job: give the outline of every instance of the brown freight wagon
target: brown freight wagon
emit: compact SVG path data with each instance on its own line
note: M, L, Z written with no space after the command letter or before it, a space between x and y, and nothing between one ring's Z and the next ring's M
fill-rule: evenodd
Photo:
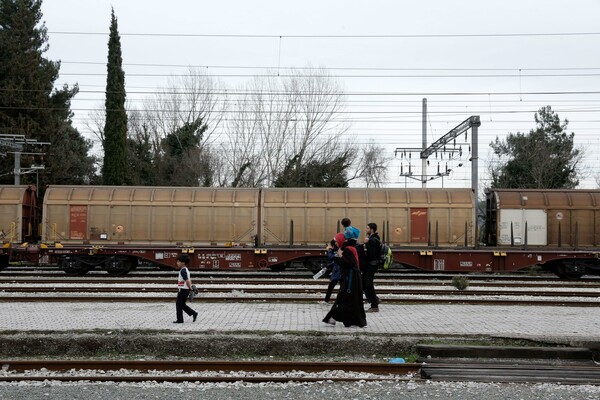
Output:
M0 186L0 239L3 245L0 251L0 269L6 268L10 260L15 259L13 252L15 247L25 250L29 241L38 241L38 212L36 200L36 188L33 186Z
M473 245L475 213L473 191L469 189L401 189L391 188L383 189L335 188L284 188L280 189L261 189L261 222L260 231L261 243L267 246L296 244L301 245L322 245L329 242L340 228L340 220L345 217L349 217L353 225L364 233L369 222L377 222L380 234L386 242L393 246L422 246L436 241L439 246Z
M526 245L535 246L545 246L554 248L563 247L597 247L600 242L600 190L575 190L559 189L553 190L495 189L486 191L486 226L487 244L494 246Z
M34 186L0 186L0 238L4 244L10 243L19 244L37 239L38 226L36 200L36 191Z
M103 244L204 246L217 245L221 246L236 243L253 243L258 215L258 189L221 189L193 187L140 187L112 186L51 186L46 190L43 207L42 240L67 244Z
M139 258L171 266L178 252L193 252L195 263L200 267L218 268L286 265L293 261L313 263L314 258L323 254L324 247L340 228L340 220L346 216L352 218L352 224L364 232L367 222L376 222L384 239L393 247L412 246L423 247L434 242L440 247L473 246L475 211L473 204L473 192L469 189L332 189L326 188L260 189L83 186L50 186L45 193L41 233L43 242L50 245L48 252L66 270L81 274L97 266L118 274L135 267Z
M103 244L109 243L198 246L243 244L259 244L265 246L321 246L329 242L340 228L339 223L342 218L350 217L354 226L364 232L367 223L376 222L390 243L395 246L427 244L435 233L436 225L438 242L441 246L463 245L466 233L469 245L473 244L474 211L472 190L468 189L325 189L318 188L258 189L134 187L88 186L50 186L46 192L43 212L42 239L49 242Z

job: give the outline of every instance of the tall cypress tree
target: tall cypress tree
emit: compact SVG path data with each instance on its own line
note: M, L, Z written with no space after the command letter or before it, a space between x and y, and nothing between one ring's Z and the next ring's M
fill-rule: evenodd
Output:
M66 85L59 89L54 89L54 84L58 77L61 63L49 60L43 56L49 48L47 30L42 20L41 0L0 0L0 134L23 135L27 138L52 143L44 148L25 148L26 151L46 152L44 159L29 160L26 156L22 158L21 166L27 168L32 161L45 164L45 169L39 176L40 188L50 183L79 184L93 181L93 158L87 155L92 143L83 138L72 125L71 101L78 91L77 85L71 88ZM13 157L0 157L0 183L11 183L15 179L6 172L12 171L14 166ZM35 175L23 175L20 183L36 183ZM4 152L8 149L0 149Z
M102 171L104 185L125 185L127 178L127 115L125 109L126 92L125 87L125 76L122 66L122 60L120 38L118 31L117 21L113 8L111 15L110 35L108 45L107 79L105 108L106 114L103 143L104 151L104 161Z

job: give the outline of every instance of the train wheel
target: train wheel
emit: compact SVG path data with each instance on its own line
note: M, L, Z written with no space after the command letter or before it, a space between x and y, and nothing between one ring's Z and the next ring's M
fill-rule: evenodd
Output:
M104 263L104 268L109 274L114 275L124 275L128 273L132 268L132 261L128 259L118 258L113 257Z
M9 256L5 254L1 254L0 257L0 270L6 269L9 265Z
M64 258L59 261L59 267L68 275L78 276L85 275L90 270L87 265L86 265L77 259L68 258Z
M559 277L563 279L579 279L584 275L585 271L585 265L582 269L578 264L569 263L567 264L563 263L559 263L561 264L556 265L554 269L555 274Z
M272 271L280 272L285 270L287 266L287 263L283 263L285 264L281 264L273 265L269 266L269 269Z

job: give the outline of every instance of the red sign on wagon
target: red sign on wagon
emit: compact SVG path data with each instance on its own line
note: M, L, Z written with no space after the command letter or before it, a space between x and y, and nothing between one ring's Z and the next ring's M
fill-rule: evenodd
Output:
M70 239L79 239L86 240L87 224L87 206L83 205L70 205Z

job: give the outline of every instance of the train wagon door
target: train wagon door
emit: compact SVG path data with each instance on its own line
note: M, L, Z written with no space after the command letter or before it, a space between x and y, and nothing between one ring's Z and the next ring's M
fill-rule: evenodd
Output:
M69 239L78 239L85 240L87 231L87 205L70 205L70 220Z
M428 208L410 208L410 243L427 243L428 223Z

